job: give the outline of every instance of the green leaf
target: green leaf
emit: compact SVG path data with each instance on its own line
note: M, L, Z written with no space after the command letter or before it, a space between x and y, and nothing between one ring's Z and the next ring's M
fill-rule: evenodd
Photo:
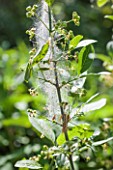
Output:
M24 168L35 169L42 169L42 166L40 164L33 160L20 160L22 161L17 161L15 165L15 167L24 167L22 168L26 167Z
M49 42L47 42L42 48L39 53L35 56L32 63L28 63L26 70L24 80L25 78L25 80L27 83L30 78L32 74L33 66L34 65L41 61L45 56L47 54L49 46Z
M69 129L67 133L68 133L69 140L71 140L75 137L77 137L81 139L88 138L89 138L93 135L93 131L91 130L90 129L90 125L88 124L82 124L78 125L74 127L70 130ZM61 145L65 143L66 142L65 138L64 133L61 133L57 139L58 146L59 145Z
M110 1L108 0L97 0L97 3L98 7L102 7L103 6L108 2Z
M49 42L47 42L42 48L38 54L34 57L33 61L33 65L39 62L44 58L48 51L49 47Z
M80 43L76 46L76 50L78 48L85 47L89 45L97 42L96 40L88 39L87 40L83 40L79 42Z
M88 71L88 69L92 63L93 60L89 58L89 52L90 54L92 50L92 46L91 45L87 47L83 47L80 52L78 58L78 74L85 72L87 69Z
M110 75L112 73L107 71L101 71L103 72L93 73L83 74L79 77L81 78L86 77L93 76L106 75Z
M49 5L47 6L52 6L52 5L54 1L55 0L45 0L45 2Z
M66 142L64 133L62 133L58 136L57 140L57 144L60 145L64 144Z
M28 63L25 73L25 74L24 78L27 83L30 78L32 74L32 69L33 69L31 64L29 63Z
M85 102L88 103L93 100L93 99L99 95L99 93L97 93L93 95Z
M83 37L82 35L78 35L76 36L70 41L69 45L69 49L73 49L77 46L79 42Z
M54 143L55 139L55 135L51 126L50 122L46 120L42 119L34 118L36 117L30 117L29 115L29 119L33 127L37 129L38 131L39 132L44 136L46 137Z
M85 51L84 52L82 60L82 64L81 73L85 72L90 66L91 65L93 60L89 58L89 53L93 52L92 51L92 46L90 45L91 46L87 46Z
M108 142L112 140L113 140L113 137L111 137L105 140L98 141L93 143L92 145L95 146L103 145L103 144Z
M74 117L74 115L75 115L82 112L85 113L92 111L97 110L101 108L106 105L106 100L107 99L103 98L97 101L86 104L87 103L80 105L82 106L78 108L74 108L70 114L70 117Z
M83 106L81 111L83 112L87 112L97 110L101 108L106 105L106 99L104 98L102 99L101 99L95 102L90 102L92 103L86 104L84 107Z
M105 15L105 18L112 20L113 20L113 15Z
M77 72L78 70L78 75L80 75L82 67L82 61L84 53L86 49L86 47L83 47L80 52L78 58L78 65Z

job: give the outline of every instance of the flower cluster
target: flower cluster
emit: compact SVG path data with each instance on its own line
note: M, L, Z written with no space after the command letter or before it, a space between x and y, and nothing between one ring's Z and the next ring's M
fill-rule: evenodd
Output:
M28 109L27 108L27 112L28 112L30 117L36 117L37 113L37 111L36 110Z
M34 3L33 7L29 6L26 8L27 13L26 11L26 16L29 18L34 17L37 9L39 7L35 4Z

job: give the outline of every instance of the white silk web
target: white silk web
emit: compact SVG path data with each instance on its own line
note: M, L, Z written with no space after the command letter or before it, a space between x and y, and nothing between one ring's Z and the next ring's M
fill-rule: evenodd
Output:
M48 11L48 7L44 0L42 0L40 5L39 6L37 13L37 15L41 18L37 19L37 20L35 24L36 30L36 43L38 43L38 48L37 53L39 52L42 47L49 39L49 32L47 28L48 27L49 29L49 22ZM38 80L39 85L42 90L46 93L47 99L47 115L51 120L54 115L60 115L60 110L58 98L56 89L53 85L48 82L46 82L43 80ZM53 65L52 61L50 64L40 64L40 67L44 67L49 68L49 70L41 72L42 71L38 72L38 77L40 77L50 81L54 83L55 83L55 78L53 66ZM47 54L44 59L44 60L48 60L49 59L51 54L50 49L49 49ZM57 51L58 53L58 50Z

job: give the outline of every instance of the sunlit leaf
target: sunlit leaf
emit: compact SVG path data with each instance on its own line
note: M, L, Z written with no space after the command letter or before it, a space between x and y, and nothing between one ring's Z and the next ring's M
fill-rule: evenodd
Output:
M62 133L58 136L57 140L57 144L60 145L64 144L66 141L64 133Z
M91 130L90 129L90 125L88 124L79 124L81 125L76 125L76 126L69 130L68 130L67 134L68 133L69 140L71 140L75 137L77 137L81 139L85 138L89 138L93 135L93 131ZM61 145L65 143L66 142L65 138L64 133L61 133L57 139L58 146L59 145Z
M45 56L47 54L49 46L49 42L48 42L44 45L43 46L39 53L37 54L36 55L34 58L32 63L28 63L26 70L24 80L25 78L25 80L27 83L30 78L32 74L33 66L34 65L41 61Z
M113 20L113 15L105 15L105 18L107 18L111 20Z
M73 49L77 46L79 42L83 37L82 35L78 35L76 36L70 41L69 45L69 49Z
M103 145L103 144L108 142L112 140L113 140L113 137L111 137L105 140L98 141L93 143L92 145L95 146Z
M25 73L25 77L24 78L27 83L30 78L32 74L32 69L33 69L31 64L29 63L28 63Z
M106 99L105 98L98 100L98 101L87 104L83 107L82 107L81 111L83 112L87 112L97 110L103 107L103 105L104 107L106 103Z
M49 121L43 119L39 119L34 117L30 117L29 115L29 119L33 127L35 127L38 131L39 132L44 136L46 137L54 143L55 139L55 135L51 127L51 125Z
M105 75L110 75L112 73L107 71L103 71L101 72L95 73L83 74L80 76L81 78L90 76L94 76Z
M22 168L26 167L24 168L35 169L42 169L42 166L40 164L33 160L23 160L16 162L15 167L24 167Z
M45 0L45 2L49 5L47 6L51 6L53 4L54 0Z
M98 42L96 40L88 39L86 40L84 40L80 41L76 47L76 48L85 47L92 44Z
M34 57L33 61L33 65L39 62L44 58L48 51L49 46L49 42L47 42L42 48L38 54Z
M97 0L97 3L98 7L102 7L103 6L108 2L110 1L108 0Z
M98 93L95 94L88 99L86 103L88 103L100 94Z
M82 112L85 113L92 111L97 110L101 108L106 105L106 99L104 98L99 100L98 101L89 103L88 104L80 105L82 106L78 108L74 108L71 113L70 116L72 117L78 113Z

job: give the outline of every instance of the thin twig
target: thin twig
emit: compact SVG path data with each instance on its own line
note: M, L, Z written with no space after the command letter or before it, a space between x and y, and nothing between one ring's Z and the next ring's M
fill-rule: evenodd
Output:
M90 76L98 76L102 74L96 73L90 73L88 74L84 74L74 78L66 82L59 87L61 88L70 83L74 81L75 80L82 78L84 78Z
M38 79L42 80L51 84L55 86L56 86L56 84L52 82L51 81L44 78L38 77Z

